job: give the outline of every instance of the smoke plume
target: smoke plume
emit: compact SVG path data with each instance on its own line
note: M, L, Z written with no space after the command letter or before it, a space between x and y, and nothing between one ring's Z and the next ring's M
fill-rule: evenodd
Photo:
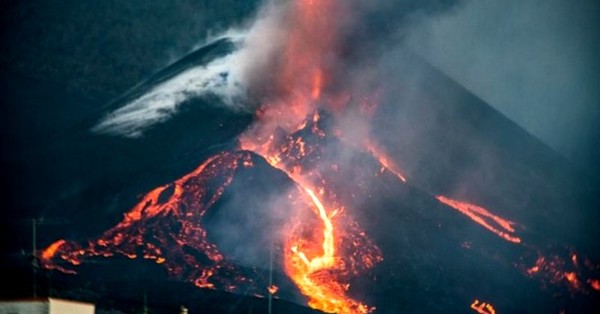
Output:
M390 55L393 46L401 43L412 24L456 7L460 0L438 1L381 1L375 2L360 0L343 1L337 0L326 0L318 6L328 12L321 12L320 18L306 22L295 17L302 6L311 7L311 1L266 1L256 15L242 27L232 28L223 34L207 40L205 45L210 45L219 39L226 38L232 41L236 47L233 52L217 58L205 64L188 68L176 75L152 85L146 92L130 100L103 118L94 128L95 132L134 137L141 136L147 127L166 121L178 112L179 108L190 100L211 95L221 98L219 104L235 110L253 111L258 103L263 104L276 98L290 89L290 81L302 80L311 75L306 67L318 55L318 62L324 73L325 87L331 91L350 87L362 90L370 88L368 83L382 79L376 69L381 60L395 57ZM274 73L277 69L286 68L284 63L289 62L290 58L301 59L297 68L286 67L291 73ZM286 87L275 80L286 75ZM301 38L298 42L290 43L291 38ZM302 32L302 36L294 36L294 32Z

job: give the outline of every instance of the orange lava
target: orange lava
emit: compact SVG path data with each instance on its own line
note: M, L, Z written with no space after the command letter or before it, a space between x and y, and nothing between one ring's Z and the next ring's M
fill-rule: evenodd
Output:
M335 18L343 9L343 2L331 0L299 0L291 3L288 14L289 32L283 45L283 54L276 65L274 88L278 91L278 97L264 103L256 117L260 122L240 137L240 148L252 151L264 157L270 165L283 171L296 183L305 199L304 202L318 218L316 225L302 226L316 236L309 239L293 227L288 230L284 244L284 264L286 273L296 284L301 292L309 298L309 306L326 312L347 313L366 313L373 309L345 295L349 286L343 282L344 258L337 255L341 240L339 228L347 228L336 224L333 217L343 209L338 206L325 204L335 204L336 200L324 201L325 187L314 183L312 178L320 175L309 173L299 161L311 154L315 147L308 147L302 137L286 137L282 145L277 134L282 130L288 134L307 128L307 116L313 115L310 132L321 138L325 136L316 126L319 119L318 105L336 110L332 95L326 95L332 63L327 60L337 51L336 42L340 20ZM372 264L381 258L377 256L365 256L364 260Z
M593 289L597 291L600 291L600 280L596 279L589 279L588 282L592 288Z
M54 256L59 248L66 242L66 241L62 239L57 241L56 241L49 246L44 250L42 251L41 255L41 259L44 260L49 260L54 257Z
M579 281L575 272L567 272L564 274L564 278L575 288L578 288L579 286Z
M256 112L256 122L239 137L239 152L223 152L208 159L192 172L169 184L160 186L149 192L127 213L122 221L85 247L62 240L52 243L41 255L43 266L73 272L52 264L50 260L59 258L71 265L78 265L86 257L121 255L126 257L148 259L164 265L172 275L183 276L200 288L221 289L228 291L246 291L237 288L240 283L250 283L250 279L228 263L215 244L209 242L206 230L198 223L209 208L217 202L231 181L238 166L253 167L252 152L264 158L267 163L286 174L295 184L297 190L289 194L293 205L288 209L290 222L283 234L283 265L285 273L308 299L309 306L325 312L340 313L369 313L376 309L349 296L351 278L372 267L383 259L379 250L344 210L349 206L340 201L326 183L318 169L338 169L338 164L320 164L312 168L305 167L305 160L318 162L321 156L317 154L319 147L298 133L310 133L313 138L322 139L331 137L319 128L319 108L334 114L349 102L346 94L335 90L333 73L337 73L332 59L338 51L337 34L343 25L337 17L344 12L344 2L335 0L293 0L286 15L287 28L282 53L273 59L272 85L266 88L273 92ZM512 243L521 243L521 238L515 234L514 222L504 219L479 206L438 195L437 200L453 208L501 238ZM381 172L388 171L406 184L407 179L398 166L374 140L356 141L362 152L368 152L381 164ZM533 267L526 269L527 274L536 275L554 268L541 256ZM496 314L492 304L475 299L470 308L480 314ZM578 274L564 271L553 271L564 282L579 286ZM168 230L172 225L161 225L161 219L166 217L175 220L180 229L174 232ZM587 281L593 289L600 290L600 281L595 279ZM272 285L266 288L270 294L278 293L279 287ZM374 110L371 102L365 102L363 110L370 112ZM577 256L573 254L571 260L577 265ZM469 249L471 243L462 246ZM264 284L259 289L264 292Z
M391 158L386 155L382 149L381 149L371 141L365 143L366 149L373 155L375 159L377 159L383 167L389 171L393 174L400 180L406 183L407 181L406 177L402 173L399 168L391 159Z
M533 275L539 272L546 266L546 261L544 257L543 256L539 256L536 261L534 266L531 267L525 270L528 275Z
M231 182L236 169L241 165L248 166L251 162L249 152L223 152L208 159L193 171L173 182L159 187L147 193L124 217L122 221L95 240L89 241L87 246L81 246L77 243L61 240L54 243L42 252L42 266L49 269L56 269L68 273L76 273L53 260L57 258L71 265L78 265L86 258L98 256L109 257L115 255L120 255L132 259L141 258L153 260L158 264L165 264L171 275L181 275L201 288L222 289L228 291L234 291L248 280L232 266L226 262L223 256L214 244L208 241L207 234L199 223L204 214L220 197L225 189ZM174 220L179 229L172 230L171 224ZM184 270L185 263L191 266L191 271ZM218 276L219 272L227 273L227 276ZM187 252L181 249L187 247ZM192 251L197 255L187 253Z
M272 286L267 287L268 292L272 295L276 294L278 291L279 290L278 286L274 285L270 285Z
M490 304L486 302L481 302L477 299L476 298L470 306L471 309L480 314L495 314L496 312L493 306Z
M276 76L279 89L284 91L288 97L305 99L309 97L317 100L321 95L326 79L326 73L329 73L327 58L335 50L338 23L332 14L339 9L339 1L331 0L310 1L301 0L292 2L289 12L289 32L285 42L283 56L276 68L279 72Z
M515 229L513 228L514 222L504 219L489 212L489 211L482 207L472 204L451 199L441 195L435 197L441 202L449 206L454 208L485 228L507 241L515 243L520 243L521 239L514 235Z
M286 253L284 257L285 268L286 272L297 285L302 293L309 297L309 306L326 312L337 313L367 313L375 309L346 296L349 285L340 282L329 272L342 269L343 265L336 255L336 237L332 217L336 212L327 211L322 202L310 188L304 188L314 210L319 217L323 226L322 242L319 249L315 243L293 235L286 241L285 248Z
M358 238L364 237L364 232L353 230L351 226L337 223L336 217L343 216L343 207L338 205L335 199L325 201L327 188L313 183L312 176L319 176L318 174L303 168L301 161L315 152L316 148L306 144L302 137L295 137L290 135L283 140L276 141L273 136L269 136L270 140L262 144L255 142L248 136L241 143L241 148L253 150L264 157L269 164L287 174L289 178L295 182L302 198L298 203L302 204L300 210L306 208L318 218L308 223L305 219L292 217L292 222L286 233L284 241L284 268L287 275L295 282L301 293L308 297L310 307L331 313L368 313L375 309L347 296L349 286L346 282L347 273L357 273L359 269L348 269L348 265L359 265L366 270L382 259L378 250L364 240L350 241L357 244L353 249L359 253L345 254L338 249L344 240L340 233L354 231ZM299 132L308 131L319 138L323 132L318 128L319 116L317 112L307 118L310 122L302 122L297 128ZM349 258L357 261L348 262Z

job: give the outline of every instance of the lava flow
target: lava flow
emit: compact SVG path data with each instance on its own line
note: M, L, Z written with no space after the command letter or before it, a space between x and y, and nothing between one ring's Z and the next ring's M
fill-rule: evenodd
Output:
M485 302L481 302L477 299L476 298L470 306L471 309L480 314L496 314L496 312L494 308L491 304Z
M285 44L284 54L278 67L281 71L275 84L280 85L281 98L274 104L263 106L259 116L259 124L241 137L241 148L252 151L264 157L272 166L285 172L299 187L304 194L310 207L320 221L322 232L311 239L303 237L307 230L315 227L296 223L288 233L284 246L284 264L287 275L295 282L302 293L308 297L310 306L327 312L346 313L366 313L374 309L345 295L350 285L344 283L342 277L347 277L347 258L343 258L338 251L342 241L338 228L350 228L336 224L335 216L344 209L322 183L323 179L317 170L307 170L304 161L313 157L320 158L314 152L319 148L306 144L303 137L287 136L283 141L276 135L282 131L290 134L302 131L310 126L310 132L313 137L322 138L326 135L317 126L319 115L316 103L320 102L331 110L338 109L332 97L322 96L327 82L328 71L326 57L335 50L336 24L328 17L328 13L340 9L340 2L327 0L323 1L297 1L292 4L291 24L292 30ZM361 252L364 268L372 267L381 257L378 249L365 238L355 248ZM312 121L303 118L312 114ZM322 198L329 198L328 206ZM352 253L350 259L358 255ZM353 262L348 265L358 264Z
M246 150L250 144L242 142L239 152L223 152L210 158L195 170L172 183L157 188L151 191L129 212L120 223L86 246L60 240L49 246L41 255L42 264L47 268L73 273L61 260L72 266L77 266L87 259L100 256L107 257L119 255L134 259L142 250L142 258L154 260L157 264L165 264L171 275L177 277L182 276L199 287L231 291L258 291L249 276L230 263L214 244L208 241L207 233L202 224L202 218L217 201L230 183L239 167L253 167L252 154ZM295 183L297 190L289 193L291 204L289 210L290 221L284 236L284 271L297 284L300 291L309 298L308 305L327 312L344 313L366 313L375 309L348 296L349 279L372 267L382 259L381 253L346 212L334 193L329 192L322 183L328 180L311 165L320 159L319 143L325 135L318 125L319 116L316 112L304 122L297 131L280 139L271 138L266 146L258 146L266 151L257 150L270 165L284 172ZM195 253L188 253L183 247L192 247ZM313 140L306 144L302 136L307 136ZM181 225L181 229L173 230L173 225ZM268 291L275 291L271 286Z
M513 226L515 223L493 214L484 208L476 205L451 199L444 196L440 195L435 197L441 202L459 211L482 226L500 237L510 242L516 243L520 243L521 239L514 235L515 230ZM493 223L498 226L494 228Z
M255 115L255 123L239 136L237 149L218 153L204 162L194 171L149 192L127 213L122 221L99 237L84 244L61 240L56 241L43 251L40 258L44 268L74 273L74 268L90 258L121 256L151 260L165 266L171 276L192 282L198 287L245 293L265 290L265 286L259 287L252 279L259 269L242 269L229 260L209 238L202 219L218 201L241 169L254 167L255 161L264 160L272 168L284 173L293 187L288 192L284 212L288 220L281 239L272 239L283 246L283 270L307 299L310 307L327 312L344 313L366 313L374 311L375 307L354 297L351 283L384 259L378 246L369 239L351 213L357 209L353 199L342 197L341 189L332 182L363 187L369 183L353 181L349 174L333 180L328 171L341 172L336 160L324 157L323 146L333 138L342 143L350 140L322 126L322 113L333 116L332 120L347 107L350 99L335 83L335 63L329 60L338 53L337 41L339 26L329 13L344 11L343 1L327 0L299 0L291 3L287 17L290 32L282 45L282 53L274 59L272 82L263 89L270 91ZM429 195L511 244L525 247L522 238L516 234L515 223L499 216L482 207L426 191L423 195ZM404 185L408 184L407 177L382 148L372 140L364 138L349 146L378 162L377 174L387 170ZM578 269L555 271L563 282L580 287L587 285L596 290L600 289L598 279L583 277ZM550 263L541 256L534 266L524 271L528 275L553 271L560 262ZM482 314L495 314L494 306L475 300L470 308ZM270 282L266 290L272 294L283 292ZM417 176L410 172L409 180ZM270 208L275 204L264 204Z
M158 264L164 264L172 276L181 277L203 288L216 288L228 291L236 291L250 279L227 261L215 245L208 240L206 231L202 225L202 218L211 207L218 201L225 189L231 182L239 166L247 167L251 165L252 157L249 152L223 152L208 159L195 170L172 183L158 187L146 194L137 205L129 211L121 222L98 238L83 245L63 240L58 240L41 253L41 264L48 269L56 269L69 273L76 272L70 267L80 265L84 260L96 257L109 257L118 255L133 259L140 257L154 261Z
M303 294L309 296L309 306L331 313L366 313L373 310L366 305L344 295L349 287L337 280L334 271L341 271L345 265L337 255L336 241L340 238L335 236L332 220L335 212L329 214L319 199L312 190L306 188L305 191L323 224L322 247L316 247L315 242L299 237L295 234L286 241L285 248L285 265L286 271L291 278L296 283Z
M308 299L310 307L328 312L345 313L366 313L375 309L347 295L350 278L372 267L382 259L381 253L352 219L346 215L346 207L326 185L326 180L319 171L320 148L317 142L327 136L318 126L319 118L318 103L334 111L339 103L323 96L329 73L326 57L335 47L335 26L326 14L341 5L338 1L297 1L291 4L290 17L291 30L276 71L278 80L273 84L279 96L265 103L256 113L257 122L240 137L240 153L225 152L207 161L193 173L185 176L174 183L152 190L125 218L122 222L85 248L70 243L62 244L58 250L51 246L43 259L47 268L58 268L52 258L57 256L73 265L78 265L85 256L111 255L117 253L136 258L136 244L145 248L144 256L166 264L171 274L178 275L183 272L181 262L191 260L189 267L198 271L187 278L200 287L215 288L236 291L238 285L234 281L248 280L240 274L234 280L223 282L219 272L226 268L228 273L236 273L236 269L230 265L214 244L209 243L199 220L215 202L232 178L233 172L247 152L251 151L264 158L271 166L284 172L298 186L298 191L289 194L294 205L289 215L291 220L284 236L284 270ZM187 231L180 232L174 241L168 241L174 236L159 229L149 230L147 224L159 222L152 217L176 215L176 221L193 228L197 240L187 236ZM183 243L194 247L209 259L203 262L192 259L180 250ZM216 193L208 194L206 178L215 179L218 171L222 180ZM172 195L165 203L158 200L168 188L174 188ZM195 213L180 213L181 210L199 208ZM307 135L314 141L310 143L302 135ZM163 243L150 243L150 237ZM196 219L195 223L185 223L191 218ZM212 172L205 173L209 165ZM149 235L150 231L159 235Z
M250 131L268 135L263 143L257 141L260 137L244 135L241 139L241 149L252 151L264 157L270 165L284 172L297 186L303 197L296 201L303 208L309 208L318 219L314 221L298 218L293 218L284 243L284 263L286 274L295 282L302 293L308 297L310 306L327 312L346 313L366 313L375 309L347 296L348 278L372 267L382 259L381 253L352 219L344 214L347 206L343 206L329 183L329 178L319 169L337 169L337 164L326 165L327 161L322 158L323 143L328 136L328 132L319 126L321 117L317 110L299 124L291 134L281 133L281 125L269 130L273 123L258 124L264 128ZM314 106L315 99L301 105L308 107ZM319 228L315 229L315 223L320 224Z

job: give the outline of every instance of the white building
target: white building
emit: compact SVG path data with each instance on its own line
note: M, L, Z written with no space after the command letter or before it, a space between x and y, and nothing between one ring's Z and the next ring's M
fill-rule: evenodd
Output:
M0 314L95 314L95 306L91 304L74 301L51 298L37 298L35 299L29 299L10 301L0 301Z

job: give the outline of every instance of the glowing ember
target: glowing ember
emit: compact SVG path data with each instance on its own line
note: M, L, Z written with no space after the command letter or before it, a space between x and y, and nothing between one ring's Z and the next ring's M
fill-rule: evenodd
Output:
M322 116L335 115L348 105L350 97L330 86L334 79L328 57L338 49L336 40L339 26L327 12L344 11L343 1L325 0L300 0L292 2L287 17L290 27L280 55L274 59L274 80L268 88L276 91L260 105L255 115L256 122L238 138L238 150L222 152L208 159L195 170L171 183L160 186L149 192L125 215L122 221L96 239L83 245L63 240L56 241L40 254L43 267L74 273L69 267L76 266L88 258L118 256L134 259L143 258L165 266L170 275L195 283L196 287L248 293L264 292L265 284L256 289L251 280L254 270L242 271L231 263L208 238L202 219L231 183L239 167L251 168L261 157L271 166L286 174L295 187L289 194L289 208L284 209L289 219L279 243L283 243L283 265L285 273L308 299L309 306L326 312L343 313L371 313L375 308L349 296L351 280L383 260L382 253L348 213L352 203L338 196L329 174L344 172L343 164L324 160L322 143L333 138L348 142L342 135L320 128ZM553 283L567 284L579 291L586 281L593 290L600 290L600 282L578 272L580 261L586 258L575 254L558 257L545 257L539 254L534 266L531 258L521 270L528 276L548 276ZM516 235L515 223L494 214L480 206L438 195L436 200L454 209L502 239L515 244L522 244L521 238ZM408 182L396 163L376 141L369 139L349 144L354 148L380 163L374 172L391 173L401 182ZM480 314L496 314L492 304L475 299L470 308ZM366 101L362 109L372 115L375 105ZM266 288L270 294L278 293L279 287L272 285ZM471 249L472 243L465 240L461 247ZM343 182L350 186L358 182Z
M41 259L44 260L50 260L56 253L56 252L66 241L61 239L53 243L44 250L42 251L41 255Z
M491 213L486 209L476 205L451 199L441 195L435 197L441 202L449 206L454 208L485 228L502 238L510 242L516 243L520 243L521 239L514 235L515 230L512 226L516 223L504 219Z
M297 285L301 292L309 298L309 306L323 311L339 313L366 313L375 309L346 296L349 285L345 283L348 273L357 274L359 269L347 269L351 264L366 270L382 259L379 250L365 238L365 234L352 223L337 224L338 219L343 218L343 206L329 206L325 203L337 204L335 198L324 201L323 197L329 194L324 186L317 187L313 182L316 178L322 178L321 173L305 168L303 164L306 160L319 160L319 149L316 143L307 146L306 140L299 135L306 132L316 139L323 139L324 133L318 126L320 115L316 112L298 125L297 132L279 140L274 140L274 136L270 136L266 144L255 143L251 137L245 137L241 142L241 148L251 149L260 154L274 167L284 172L297 184L305 199L297 201L319 218L317 225L300 223L304 219L295 219L287 235L284 246L284 264L286 273ZM344 242L355 243L350 252L339 252ZM354 234L354 240L344 238L338 228L343 229L344 233ZM307 238L305 234L313 234L313 238ZM337 168L334 164L329 168Z
M79 265L84 259L99 256L107 257L117 255L133 259L140 257L154 261L158 264L165 264L171 275L180 276L185 274L185 278L201 288L217 288L229 291L236 291L239 285L250 281L226 261L215 245L208 241L206 232L200 224L202 218L206 212L220 197L232 180L233 176L239 165L246 165L251 158L248 152L229 153L224 152L210 158L195 170L172 183L157 188L149 192L124 218L119 224L105 232L101 237L88 243L87 247L83 247L76 243L59 240L46 249L42 255L42 265L49 269L56 269L74 274L73 270L60 266L59 259L71 265ZM177 222L178 227L174 229L172 221ZM184 269L185 263L189 266L188 270ZM229 276L218 276L226 272ZM168 248L169 252L164 252L163 248ZM138 256L137 252L141 252L143 256Z
M597 267L585 257L578 257L574 258L575 254L553 255L542 256L538 251L539 256L534 265L528 268L524 269L524 273L532 277L537 277L542 283L550 283L559 286L565 286L571 292L578 292L586 294L592 291L589 289L596 290L593 283L598 281L589 277L597 272ZM580 264L578 259L582 259L584 262ZM587 282L589 287L582 283Z
M589 283L592 288L597 291L600 291L600 280L596 279L592 279L588 280Z
M495 314L496 312L494 308L491 304L485 302L481 302L477 299L476 298L470 306L471 309L480 314Z
M343 270L344 264L342 260L335 256L336 248L332 216L335 211L328 212L320 200L310 188L304 188L309 198L323 225L322 244L320 250L314 247L314 242L301 238L296 238L294 234L286 243L285 266L287 274L295 281L302 293L310 298L309 305L314 308L333 313L367 313L374 309L344 295L350 286L338 281L335 272Z
M276 285L272 285L268 287L267 288L268 292L273 295L277 293L279 289Z
M564 275L564 277L569 283L575 287L578 287L579 285L579 280L577 279L577 275L573 272L566 272Z
M403 182L407 182L406 178L401 172L398 167L395 163L391 161L392 159L385 154L382 149L378 148L379 147L370 141L365 144L367 150L380 162L383 167L382 170L386 169L395 175L399 179Z
M541 257L540 255L536 261L535 265L528 269L527 268L527 272L530 276L531 275L540 271L540 266L541 268L544 264L544 257Z

